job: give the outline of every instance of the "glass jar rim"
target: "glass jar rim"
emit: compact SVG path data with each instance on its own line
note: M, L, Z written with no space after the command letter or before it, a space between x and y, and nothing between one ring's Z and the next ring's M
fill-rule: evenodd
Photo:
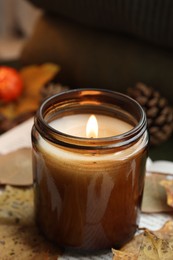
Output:
M146 115L143 109L139 103L130 97L122 93L110 90L105 89L89 88L81 88L77 89L72 89L67 91L61 92L50 97L43 101L43 102L37 111L34 122L36 129L41 133L43 137L52 142L56 144L62 145L66 144L67 147L77 147L80 149L90 148L91 150L101 148L103 149L108 147L111 148L126 146L132 143L137 142L147 129L147 122ZM123 101L123 100L130 104L134 109L138 112L139 118L137 125L130 130L122 134L117 135L113 136L94 138L80 137L67 134L56 129L52 127L45 121L45 117L46 113L49 109L57 104L57 99L61 100L62 103L70 100L74 100L77 96L78 99L86 97L92 97L104 97L111 98L111 100L116 99Z

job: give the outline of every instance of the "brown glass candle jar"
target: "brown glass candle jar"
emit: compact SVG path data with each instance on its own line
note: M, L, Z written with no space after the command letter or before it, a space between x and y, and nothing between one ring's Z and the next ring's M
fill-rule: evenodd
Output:
M33 168L35 192L35 204L36 222L47 238L57 243L59 246L90 251L120 246L132 238L137 228L143 190L148 141L148 136L146 128L146 116L140 105L130 98L122 94L110 91L93 89L81 89L65 92L48 99L42 104L37 113L32 131L33 155ZM86 136L85 130L88 119L91 114L96 115L98 126L98 136L92 135Z

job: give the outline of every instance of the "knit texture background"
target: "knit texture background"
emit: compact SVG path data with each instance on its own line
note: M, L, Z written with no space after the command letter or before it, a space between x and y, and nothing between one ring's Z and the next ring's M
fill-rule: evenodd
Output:
M37 6L49 12L56 14L62 15L66 17L86 25L106 30L120 32L132 35L147 41L160 45L167 47L173 47L173 0L83 0L85 1L77 0L55 0L28 0Z

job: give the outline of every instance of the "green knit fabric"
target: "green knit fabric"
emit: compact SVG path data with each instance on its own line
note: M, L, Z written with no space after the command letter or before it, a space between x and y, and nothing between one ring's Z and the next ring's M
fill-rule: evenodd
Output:
M173 0L87 0L83 1L79 0L63 0L27 0L49 12L67 17L83 24L102 29L130 34L140 38L156 44L161 45L168 47L173 47Z

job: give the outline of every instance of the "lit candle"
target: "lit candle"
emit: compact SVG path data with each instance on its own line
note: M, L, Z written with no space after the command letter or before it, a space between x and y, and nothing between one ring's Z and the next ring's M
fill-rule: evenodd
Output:
M133 128L133 126L126 122L122 120L108 116L102 115L98 115L96 116L88 114L78 114L76 115L70 115L59 118L55 120L50 123L50 126L59 131L66 134L78 137L97 138L101 138L114 136L122 134L129 131Z
M91 115L88 120L86 127L86 137L91 138L98 138L98 123L96 117L93 115Z
M135 102L123 95L104 92L80 90L56 96L44 103L38 112L32 132L33 144L33 166L35 187L36 219L39 226L49 239L64 247L71 247L84 250L96 250L120 246L132 237L136 230L143 188L146 156L146 149L148 141L146 129L146 119L142 110ZM126 102L127 111L123 109ZM66 99L66 106L63 105ZM104 94L106 103L103 98Z

